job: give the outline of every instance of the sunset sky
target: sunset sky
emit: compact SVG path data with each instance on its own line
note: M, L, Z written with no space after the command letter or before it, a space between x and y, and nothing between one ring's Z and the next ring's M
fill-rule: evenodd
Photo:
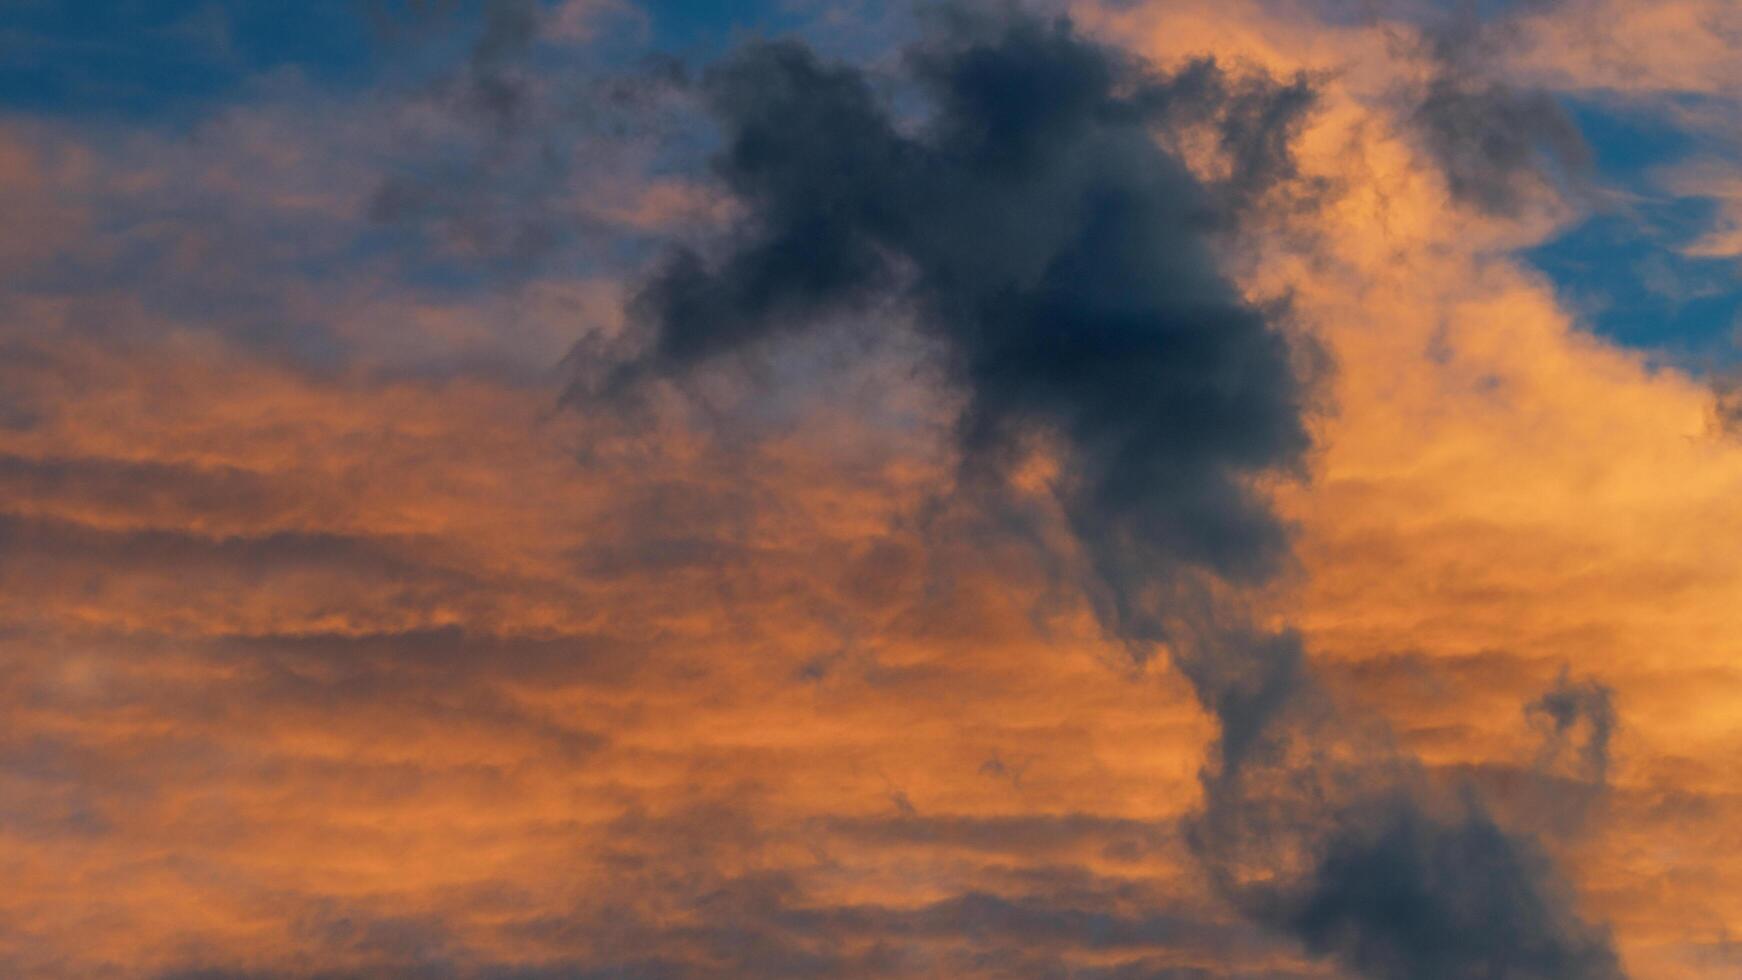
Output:
M1742 974L1742 5L1706 0L4 0L0 30L0 978L1157 978L1161 980L1713 980Z

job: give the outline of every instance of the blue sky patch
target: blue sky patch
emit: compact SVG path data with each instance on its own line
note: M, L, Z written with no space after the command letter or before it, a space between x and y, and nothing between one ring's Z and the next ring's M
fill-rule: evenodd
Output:
M1663 169L1698 155L1704 148L1700 140L1677 127L1674 114L1659 107L1616 107L1592 101L1571 101L1568 106L1593 150L1599 183L1620 192L1618 200L1557 238L1525 253L1526 258L1551 277L1583 326L1611 341L1658 354L1666 361L1694 370L1723 367L1739 359L1735 335L1742 312L1742 282L1734 259L1685 256L1680 250L1710 228L1717 214L1714 202L1699 198L1678 198L1665 190L1659 175Z

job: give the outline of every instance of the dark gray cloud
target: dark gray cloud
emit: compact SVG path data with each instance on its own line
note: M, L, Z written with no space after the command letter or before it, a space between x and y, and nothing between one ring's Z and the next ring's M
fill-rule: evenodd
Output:
M1018 19L1004 25L964 24L911 52L906 65L935 110L913 134L903 130L859 70L825 64L797 43L755 44L707 73L702 85L726 137L715 169L750 214L722 255L677 251L635 299L634 313L653 330L650 351L615 374L613 391L663 377L895 300L942 346L945 372L967 398L959 424L965 471L973 478L1001 474L1039 438L1066 455L1060 498L1106 589L1106 618L1119 635L1143 645L1164 637L1163 595L1190 571L1253 582L1280 565L1287 553L1285 530L1250 487L1251 478L1295 464L1309 443L1301 416L1307 393L1290 339L1217 270L1212 235L1229 221L1228 196L1247 197L1290 172L1282 138L1310 103L1303 84L1233 83L1211 64L1168 78L1079 38L1066 25ZM1214 118L1234 161L1225 186L1202 183L1152 136L1167 121Z
M1472 801L1453 809L1433 804L1416 765L1396 751L1382 724L1341 711L1313 677L1296 636L1253 628L1227 591L1264 581L1288 560L1288 533L1251 481L1295 468L1307 448L1308 359L1270 311L1249 303L1219 269L1216 252L1242 212L1295 178L1288 137L1313 101L1307 83L1233 77L1207 61L1167 76L1077 35L1066 22L956 15L907 55L905 77L931 108L917 123L896 117L863 71L823 62L797 43L755 43L706 73L700 85L725 137L715 170L745 216L717 253L677 249L641 289L631 311L648 332L646 350L574 397L621 400L655 380L681 380L703 366L836 326L886 324L900 312L937 344L944 376L963 397L957 432L965 486L997 486L1037 444L1061 457L1055 493L1090 571L1082 580L1108 629L1140 657L1163 643L1221 729L1215 757L1204 772L1207 806L1192 828L1195 849L1225 894L1254 919L1367 977L1612 977L1619 973L1604 936L1574 916L1553 873L1527 842L1508 836ZM1168 133L1207 124L1227 157L1222 178L1199 178L1169 148ZM1045 932L1013 906L978 906L964 900L936 914L1012 920L1026 936ZM1114 924L1051 918L1102 935ZM1505 148L1481 156L1504 164Z
M1221 736L1203 776L1206 803L1187 828L1190 842L1222 893L1256 920L1297 939L1311 952L1333 957L1359 976L1390 980L1410 978L1615 978L1623 975L1606 931L1583 920L1572 907L1570 891L1538 844L1521 826L1502 825L1468 782L1451 791L1438 787L1418 762L1401 750L1385 723L1340 704L1311 669L1299 639L1291 634L1263 634L1235 625L1218 625L1192 637L1175 658L1219 723ZM1605 691L1564 681L1530 708L1548 715L1561 740L1585 718L1594 741L1604 745L1614 722ZM1553 786L1538 796L1554 801Z
M1260 917L1286 927L1316 952L1333 953L1364 976L1394 980L1426 980L1479 977L1551 980L1621 976L1606 936L1580 922L1559 893L1546 859L1526 842L1502 830L1477 807L1447 818L1430 815L1415 800L1399 797L1389 803L1366 804L1352 814L1353 819L1326 840L1302 889L1281 894L1263 908Z
M1298 643L1287 637L1231 638L1214 647L1209 658L1221 676L1198 689L1223 692L1209 702L1223 727L1218 753L1205 775L1206 805L1190 827L1194 846L1224 894L1259 921L1300 940L1311 952L1333 956L1358 975L1385 980L1482 977L1533 978L1613 978L1623 976L1605 931L1587 923L1573 910L1567 887L1531 837L1500 825L1468 788L1443 800L1416 762L1400 752L1385 725L1338 707L1307 670ZM1556 699L1554 710L1568 716L1584 711Z

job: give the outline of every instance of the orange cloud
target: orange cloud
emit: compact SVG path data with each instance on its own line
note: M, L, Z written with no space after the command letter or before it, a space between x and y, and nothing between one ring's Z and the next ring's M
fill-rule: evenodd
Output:
M629 419L558 409L558 382L481 369L391 373L406 343L460 352L450 363L553 361L573 330L614 316L617 286L542 280L510 302L473 308L310 296L359 350L356 363L322 372L116 299L126 342L82 329L70 302L13 300L0 337L0 758L0 972L20 976L363 973L615 968L655 973L1012 976L1110 969L1333 976L1219 903L1176 825L1201 802L1198 773L1214 728L1166 666L1130 664L1040 546L1010 536L951 495L950 409L903 339L869 350L819 344L790 354L826 380L771 396L727 369ZM1707 388L1584 334L1542 278L1508 255L1567 217L1554 200L1502 217L1462 207L1428 165L1392 96L1427 71L1395 25L1326 28L1286 5L1218 2L1094 16L1100 29L1165 61L1204 53L1318 75L1323 100L1299 149L1323 196L1263 218L1230 261L1254 298L1281 298L1334 362L1309 479L1273 488L1297 535L1295 573L1263 601L1267 616L1299 625L1339 695L1372 708L1446 781L1471 780L1502 802L1502 816L1545 833L1593 916L1609 923L1635 977L1733 976L1742 791L1734 774L1742 612L1742 445L1712 428ZM1566 670L1613 687L1619 722L1606 791L1564 824L1543 800L1577 796L1580 774L1546 770L1542 725L1526 712ZM1711 86L1722 66L1702 33L1688 65L1647 47L1700 9L1672 4L1646 18L1623 54L1656 66L1640 86ZM1594 86L1629 73L1558 35L1572 26L1532 20L1529 63ZM650 227L715 207L685 185L656 185L611 213ZM0 187L45 180L34 150L0 150ZM1019 491L1047 527L1044 459Z

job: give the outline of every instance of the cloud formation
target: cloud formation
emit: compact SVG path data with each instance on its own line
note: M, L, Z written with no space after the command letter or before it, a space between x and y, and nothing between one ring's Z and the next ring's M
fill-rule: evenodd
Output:
M911 75L936 108L913 136L902 133L858 70L824 64L801 45L756 45L709 72L703 86L726 135L715 168L748 213L721 257L678 251L635 298L637 313L655 331L648 354L619 368L610 384L618 389L897 300L941 346L945 375L966 395L958 430L966 471L1007 476L1030 452L1056 451L1063 508L1108 594L1108 627L1139 646L1163 641L1180 576L1197 568L1234 581L1262 578L1284 560L1286 537L1252 484L1298 462L1307 445L1303 414L1307 383L1289 337L1217 271L1211 235L1229 219L1216 192L1154 141L1150 129L1174 117L1214 119L1231 166L1227 186L1249 195L1288 175L1287 132L1311 103L1303 82L1231 85L1212 63L1166 78L1075 35L1065 22L966 23L908 54Z
M537 35L490 62L526 96L508 135L464 99L488 4L453 4L409 47L370 48L367 64L331 66L292 46L257 65L248 37L225 55L248 81L145 116L0 85L0 195L22 218L0 238L0 929L0 974L31 977L1015 976L1316 978L1474 972L1733 978L1742 908L1737 718L1742 456L1708 378L1593 336L1581 298L1531 258L1570 219L1453 194L1413 109L1441 75L1421 6L1172 0L1073 6L1076 28L979 16L926 33L909 61L882 48L894 23L856 3L540 5ZM1575 99L1603 182L1618 149L1650 153L1640 193L1669 188L1689 218L1655 246L1673 252L1721 225L1733 54L1723 2L1603 3L1526 3L1458 84ZM656 242L688 242L697 281L742 307L729 349L711 349L697 319L685 361L661 351L657 303L624 318ZM1127 370L1108 349L1129 321L1227 327L1168 336L1285 388L1216 387L1227 440L1168 409L1191 382L1139 387L1173 355L1143 336ZM783 272L760 297L728 274L778 233L863 258L815 294ZM862 107L874 138L832 157L759 105ZM851 168L833 186L779 160L852 162L869 145L900 157L898 193L868 203ZM1173 478L1156 500L1233 487L1210 511L1251 519L1218 536L1151 515L1143 483ZM570 366L645 342L617 380L559 407ZM56 5L0 10L15 45L53 37ZM428 196L388 221L368 217L372 192L398 178ZM850 203L815 237L769 208ZM1008 114L1002 99L1034 65L1059 84ZM773 156L697 160L755 131ZM1101 191L1166 227L1132 226L1092 204ZM102 50L127 48L130 8L114 6ZM1637 112L1677 139L1617 141ZM558 232L528 254L506 247L528 223ZM675 55L609 84L645 45ZM1088 322L1082 348L1038 326ZM1516 183L1535 202L1542 148ZM1632 257L1589 256L1601 276Z
M825 324L832 313L873 307L891 293L910 303L923 331L942 342L946 376L966 393L957 433L966 469L1009 479L1029 440L1044 439L1060 456L1054 485L1068 526L1087 552L1106 627L1139 651L1163 642L1221 729L1197 840L1213 875L1248 912L1368 976L1614 977L1621 973L1605 938L1570 911L1545 860L1493 824L1474 801L1448 817L1430 813L1409 761L1349 734L1360 726L1321 695L1292 634L1265 635L1240 623L1240 611L1200 592L1203 572L1231 585L1262 583L1287 553L1286 533L1253 487L1254 478L1293 466L1306 448L1304 363L1285 335L1217 270L1212 235L1228 221L1216 192L1149 132L1170 117L1218 118L1231 160L1229 183L1250 195L1294 174L1287 139L1310 103L1303 81L1248 91L1231 114L1221 74L1202 63L1168 79L1074 35L1068 24L1017 19L960 26L911 53L909 67L937 107L913 139L900 133L856 70L823 66L797 45L754 47L705 80L726 137L716 166L748 215L722 258L679 251L636 298L653 335L649 353L619 369L616 389ZM1339 741L1350 758L1316 759L1307 745ZM1497 175L1524 161L1484 159Z
M1549 91L1506 79L1499 68L1496 50L1517 42L1511 33L1517 18L1531 10L1528 4L1519 11L1506 11L1494 20L1480 20L1472 7L1459 7L1445 24L1429 24L1426 39L1433 70L1409 117L1455 197L1492 213L1515 211L1536 195L1566 192L1585 180L1592 166L1591 150L1569 114Z

